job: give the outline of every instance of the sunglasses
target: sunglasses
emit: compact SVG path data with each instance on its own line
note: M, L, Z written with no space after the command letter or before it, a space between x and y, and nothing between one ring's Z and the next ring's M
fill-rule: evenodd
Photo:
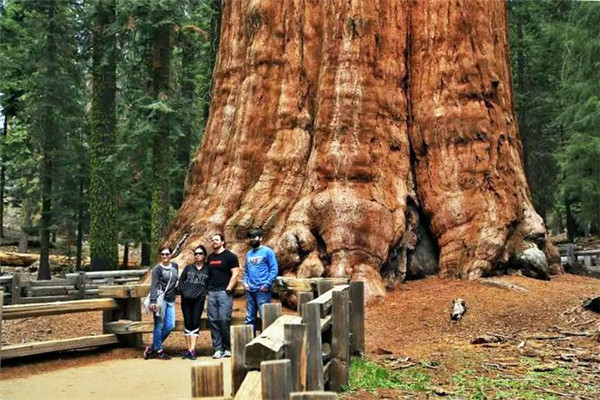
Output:
M204 255L204 253L202 252L196 252L193 254L198 255Z
M171 254L169 253L160 253L161 256L168 256Z

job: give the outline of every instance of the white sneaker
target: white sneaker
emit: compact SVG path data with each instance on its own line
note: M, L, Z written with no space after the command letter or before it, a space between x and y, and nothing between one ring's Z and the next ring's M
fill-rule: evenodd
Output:
M222 351L218 350L213 354L212 358L214 359L218 359L223 358L224 354Z
M229 350L225 350L223 353L223 357L227 358L230 357L231 357L231 352Z

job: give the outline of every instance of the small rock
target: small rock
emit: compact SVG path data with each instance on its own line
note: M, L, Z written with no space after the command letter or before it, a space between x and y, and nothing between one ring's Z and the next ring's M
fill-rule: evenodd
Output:
M498 343L502 342L502 339L498 337L490 335L481 335L471 341L471 344L475 344L494 343Z
M555 363L548 363L544 364L541 364L533 367L533 371L538 372L545 372L554 370L558 368L558 365Z
M454 300L453 301L451 312L451 319L454 321L460 321L465 313L466 313L467 309L465 301L459 298Z
M440 387L435 386L431 389L433 393L439 396L445 396L452 395L455 393L442 387Z

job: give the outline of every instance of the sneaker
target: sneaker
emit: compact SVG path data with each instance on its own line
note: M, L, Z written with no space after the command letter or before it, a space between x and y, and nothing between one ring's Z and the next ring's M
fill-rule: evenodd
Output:
M161 350L162 351L157 352L157 353L156 357L162 360L170 360L172 357L165 352Z
M222 351L218 350L213 354L212 358L214 359L218 359L223 358L224 355Z
M156 357L156 353L152 348L151 346L146 346L144 350L143 355L145 360Z
M191 350L188 354L188 359L192 360L196 360L197 358L195 350Z
M190 353L191 352L187 351L183 353L182 354L181 359L186 360L184 359L188 359L188 357Z
M229 350L225 350L223 354L223 358L224 357L226 358L231 357L231 352Z

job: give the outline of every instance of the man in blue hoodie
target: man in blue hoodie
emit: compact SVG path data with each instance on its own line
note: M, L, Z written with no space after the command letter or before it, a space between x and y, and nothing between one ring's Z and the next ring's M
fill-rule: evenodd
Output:
M262 305L271 302L271 287L278 273L278 264L274 253L272 249L266 246L261 245L262 237L262 231L256 229L248 231L249 244L251 248L246 254L245 259L245 273L242 282L246 290L246 303L247 313L245 323L253 325L255 332L257 329L256 322L257 310L262 319Z

